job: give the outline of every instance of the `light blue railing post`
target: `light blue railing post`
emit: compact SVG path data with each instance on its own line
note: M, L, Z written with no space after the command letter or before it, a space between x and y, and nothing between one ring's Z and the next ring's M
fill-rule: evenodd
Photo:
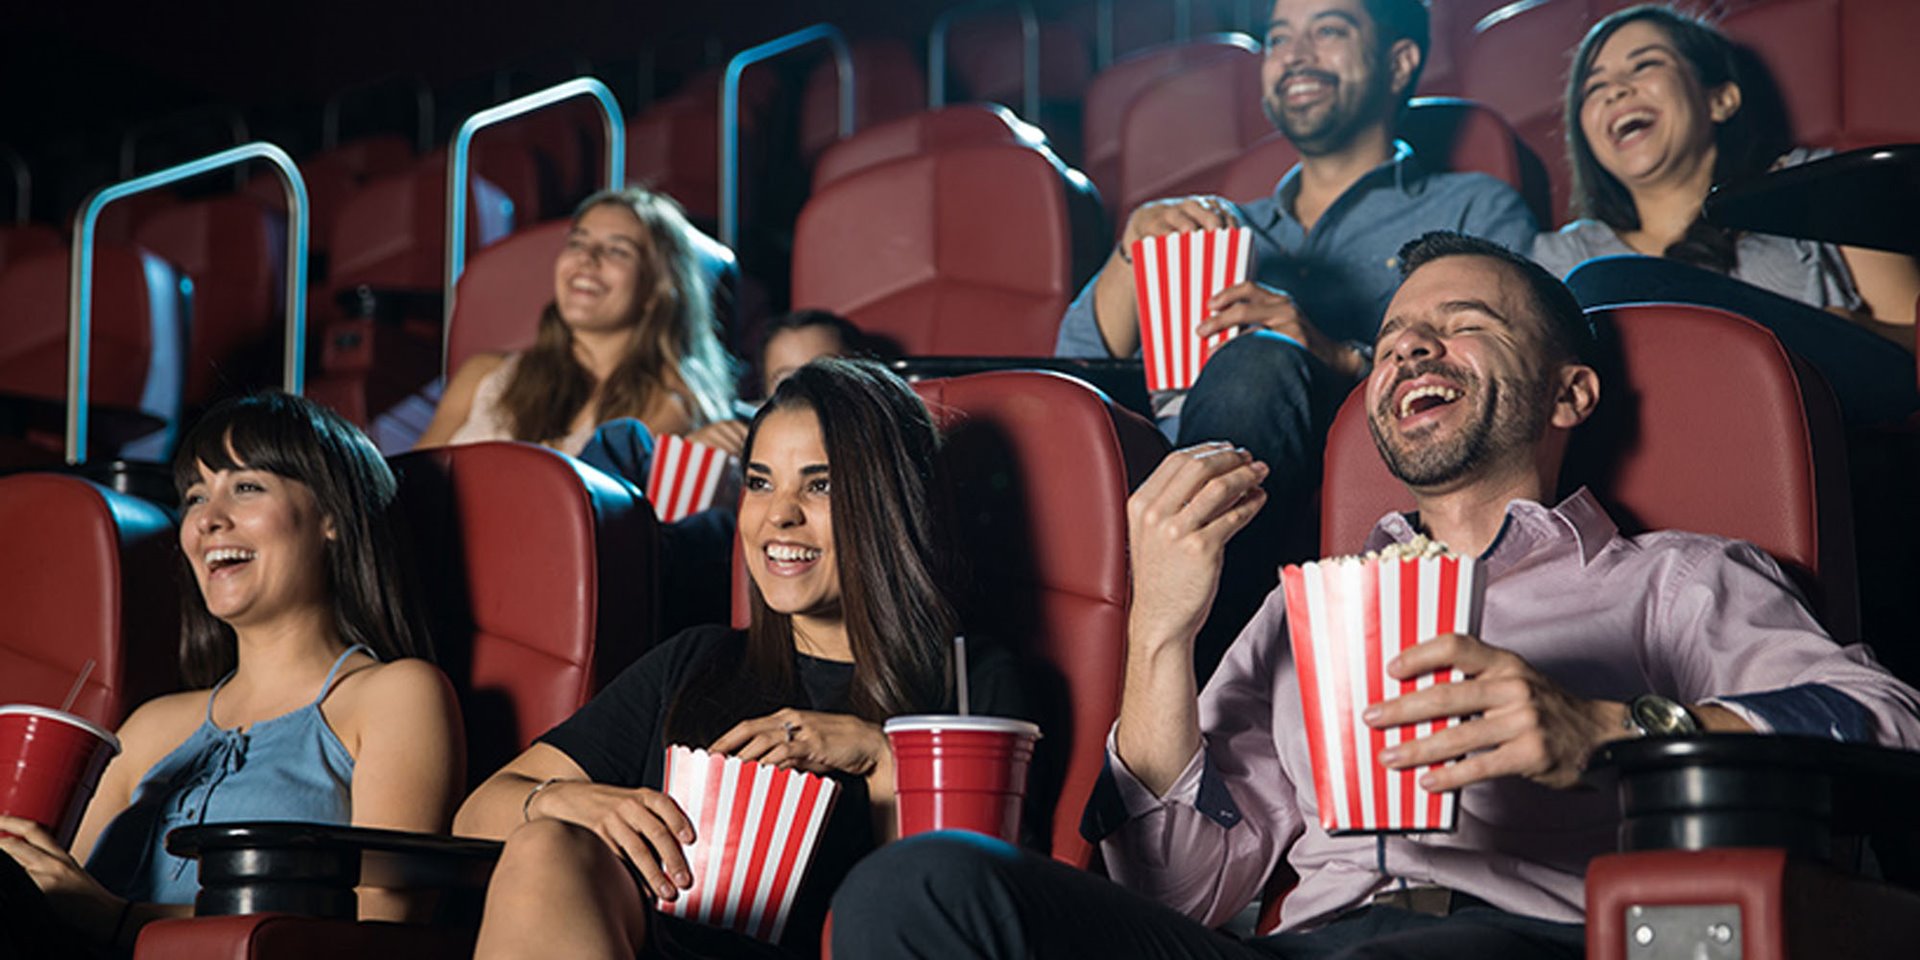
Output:
M442 376L446 376L447 353L456 286L464 269L466 224L471 141L480 129L512 119L576 96L592 96L601 107L607 154L607 189L618 189L624 182L624 120L619 103L605 84L592 77L578 77L471 114L460 126L450 145L447 184L447 208L448 212L441 363Z
M66 453L68 464L84 463L87 439L93 266L97 220L101 210L113 201L257 158L272 163L281 176L287 204L284 371L283 386L287 393L301 394L304 384L309 199L303 177L291 157L275 144L255 141L96 190L81 206L75 217L70 265Z
M849 46L842 31L829 24L816 24L742 51L729 60L724 74L720 123L720 157L719 240L731 249L738 247L739 141L739 88L741 76L747 67L816 42L829 43L833 50L839 89L839 133L842 138L853 134L855 126L855 71Z
M946 86L948 37L954 20L988 11L1007 4L1010 0L981 0L945 10L936 20L928 35L929 105L935 109L946 105ZM1022 34L1022 118L1030 123L1038 121L1040 101L1040 33L1037 15L1030 0L1017 0L1014 4L1020 17Z

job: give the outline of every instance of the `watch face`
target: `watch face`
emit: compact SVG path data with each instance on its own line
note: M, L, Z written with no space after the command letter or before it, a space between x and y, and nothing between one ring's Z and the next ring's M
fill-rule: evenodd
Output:
M1697 727L1689 713L1681 705L1670 699L1654 695L1646 695L1635 699L1630 706L1633 723L1648 735L1657 736L1668 736L1695 732Z

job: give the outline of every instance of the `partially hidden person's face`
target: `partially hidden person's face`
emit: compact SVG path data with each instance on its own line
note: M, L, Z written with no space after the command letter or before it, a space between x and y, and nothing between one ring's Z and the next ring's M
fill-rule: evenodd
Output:
M1393 107L1391 70L1378 51L1377 28L1360 0L1277 0L1267 32L1261 74L1263 107L1269 118L1305 156L1320 155L1346 147L1359 129L1389 120Z
M1710 170L1714 152L1714 128L1738 109L1738 89L1728 83L1712 91L1704 89L1663 28L1647 21L1633 21L1618 28L1600 47L1583 82L1578 122L1598 164L1629 187L1659 181L1665 174L1696 171L1704 162Z
M835 357L845 354L845 346L838 332L825 325L812 325L781 330L767 340L763 352L763 396L771 396L778 385L801 367L822 356Z
M841 593L831 511L829 465L818 417L811 409L796 408L774 411L761 422L748 455L738 525L748 570L769 608L790 615L804 628L804 619L839 621Z
M593 206L577 219L555 264L554 295L560 315L571 329L582 331L613 331L633 324L637 307L652 283L652 242L636 214L620 204L606 203Z
M1374 440L1393 473L1413 488L1448 489L1475 478L1480 467L1531 454L1533 444L1543 436L1555 402L1546 370L1547 344L1529 290L1509 266L1485 256L1448 256L1423 265L1405 280L1390 304L1376 343L1375 365L1366 386L1366 407Z
M313 490L303 482L262 470L243 468L217 471L198 463L199 478L185 493L179 541L210 613L236 628L268 622L291 611L327 603L326 543L336 536L334 522L323 514Z

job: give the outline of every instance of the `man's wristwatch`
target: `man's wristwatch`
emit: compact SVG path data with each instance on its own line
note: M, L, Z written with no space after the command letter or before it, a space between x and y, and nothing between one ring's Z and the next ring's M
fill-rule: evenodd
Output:
M1701 729L1695 716L1683 705L1671 699L1654 694L1646 694L1629 701L1624 721L1624 728L1641 736L1678 736L1698 733Z

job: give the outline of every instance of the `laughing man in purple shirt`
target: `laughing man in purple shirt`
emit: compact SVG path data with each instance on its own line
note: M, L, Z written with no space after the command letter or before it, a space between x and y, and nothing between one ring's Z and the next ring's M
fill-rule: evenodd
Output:
M1619 813L1611 793L1575 787L1592 752L1613 739L1687 729L1814 734L1920 750L1920 693L1882 671L1861 646L1839 647L1812 617L1773 561L1749 544L1675 531L1625 537L1585 489L1549 508L1569 436L1601 399L1590 333L1575 301L1552 275L1503 248L1456 234L1429 234L1401 252L1408 274L1384 319L1365 393L1375 445L1415 498L1417 513L1383 518L1368 548L1425 534L1479 560L1486 585L1481 634L1437 636L1403 653L1389 669L1404 680L1452 667L1468 678L1382 702L1367 717L1379 728L1455 716L1468 719L1383 756L1389 767L1431 767L1421 777L1431 790L1460 789L1458 829L1442 834L1331 837L1320 825L1281 592L1276 590L1238 638L1203 691L1196 691L1191 648L1220 578L1222 548L1261 506L1267 466L1229 444L1204 444L1173 453L1133 495L1129 509L1134 586L1122 711L1109 739L1108 774L1087 812L1114 883L984 839L936 833L889 845L856 870L836 896L836 956L997 957L1579 957L1583 949L1582 876L1588 859L1612 850ZM1212 930L1248 905L1283 858L1301 880L1284 902L1280 934L1239 942ZM1673 727L1649 730L1630 720L1630 702L1667 715Z

